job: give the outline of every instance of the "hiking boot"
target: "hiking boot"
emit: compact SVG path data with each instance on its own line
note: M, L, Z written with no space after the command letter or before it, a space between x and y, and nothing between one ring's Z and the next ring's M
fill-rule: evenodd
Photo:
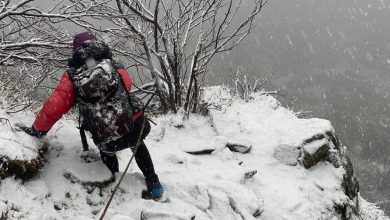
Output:
M164 190L157 176L157 174L155 177L151 178L147 178L145 179L147 187L147 190L143 191L142 194L142 198L147 199L151 199L155 200L161 198L163 194Z

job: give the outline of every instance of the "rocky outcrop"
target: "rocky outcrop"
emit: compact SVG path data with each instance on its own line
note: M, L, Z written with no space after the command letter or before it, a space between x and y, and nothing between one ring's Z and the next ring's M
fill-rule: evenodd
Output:
M47 151L47 146L48 145L44 144L39 148L36 158L35 158L31 160L26 160L12 159L9 157L5 155L1 155L0 158L0 178L3 179L7 177L14 176L19 179L26 180L27 180L35 176L39 171L45 164L46 160L45 155Z
M328 131L324 133L315 135L310 138L303 141L303 143L298 146L293 146L282 144L275 149L274 157L288 165L294 166L299 164L308 169L323 161L327 161L333 165L336 168L342 167L345 171L341 185L345 194L349 197L349 203L339 204L334 204L335 211L339 214L341 219L353 219L354 213L358 213L359 207L359 184L354 172L352 163L346 152L346 149L342 145L333 131Z

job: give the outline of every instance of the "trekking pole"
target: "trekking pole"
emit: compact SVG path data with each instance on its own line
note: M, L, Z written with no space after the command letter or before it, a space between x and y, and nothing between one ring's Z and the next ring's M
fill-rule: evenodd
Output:
M145 110L151 102L155 95L155 93L152 94L152 95L145 105L144 104L143 111L145 111Z
M147 121L147 117L145 115L141 129L141 131L138 137L135 149L132 156L129 161L126 167L119 180L114 189L111 193L111 195L100 218L99 219L99 220L103 220L106 213L111 203L113 198L121 183L124 177L127 172L130 165L133 159L137 152L141 139L142 134L144 129L145 121L146 119Z

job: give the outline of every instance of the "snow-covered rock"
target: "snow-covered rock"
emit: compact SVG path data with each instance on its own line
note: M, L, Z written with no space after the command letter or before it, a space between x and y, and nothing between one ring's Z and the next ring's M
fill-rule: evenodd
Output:
M14 174L17 178L28 179L37 174L38 170L44 166L47 147L44 143L20 131L15 125L19 123L31 125L31 121L34 116L32 113L21 112L10 116L4 109L0 109L0 178L4 178Z
M282 107L273 97L256 94L248 101L233 98L227 89L217 87L207 90L206 101L214 103L207 116L191 115L188 119L181 114L161 116L153 119L157 123L145 141L151 153L158 174L165 188L165 198L162 203L140 199L141 193L145 186L143 177L136 165L132 164L111 204L105 219L119 220L162 219L247 219L279 220L284 219L342 219L348 217L358 219L357 210L364 219L388 219L380 210L365 201L358 198L352 166L346 156L344 147L340 145L330 122L322 119L300 119L291 111ZM100 162L96 148L91 148L90 157L96 159L86 163L82 156L82 148L76 124L70 119L61 119L49 133L45 140L48 146L47 164L34 179L23 182L10 177L3 180L0 185L0 213L10 219L98 219L115 184L97 185L92 183L106 180L108 176L107 170ZM125 150L118 153L120 164L120 171L124 169L131 155L131 150ZM192 154L188 152L200 152L208 149L208 153Z

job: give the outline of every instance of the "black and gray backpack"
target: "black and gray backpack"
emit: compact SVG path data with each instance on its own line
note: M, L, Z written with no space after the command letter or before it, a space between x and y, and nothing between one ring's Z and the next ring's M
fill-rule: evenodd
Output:
M89 60L87 59L84 65L77 69L68 72L74 84L76 95L76 101L82 117L82 128L91 132L93 140L97 146L105 144L118 139L129 133L133 128L133 112L129 101L127 92L121 79L115 68L112 60L108 59L104 59L98 62L93 59Z

